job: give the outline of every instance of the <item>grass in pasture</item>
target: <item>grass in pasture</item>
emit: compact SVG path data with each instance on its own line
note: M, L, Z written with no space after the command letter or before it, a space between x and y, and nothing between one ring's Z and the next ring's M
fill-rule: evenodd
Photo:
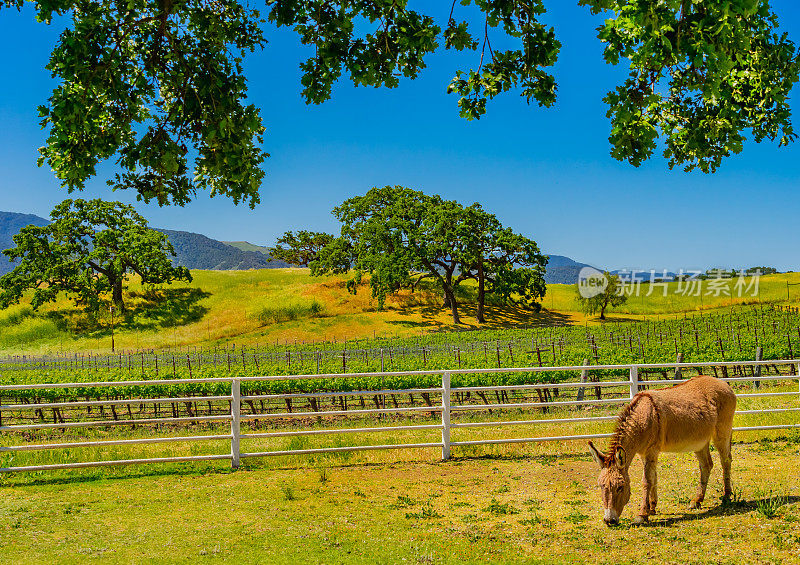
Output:
M284 499L288 501L291 501L296 499L295 491L293 482L281 482L280 489Z
M782 448L763 453L753 437L740 436L734 446L734 481L739 499L722 506L719 464L715 466L703 509L687 511L681 495L694 492L698 471L692 454L664 454L659 467L659 512L646 527L635 527L629 522L640 494L638 458L632 467L633 497L618 528L604 526L595 485L597 469L581 443L507 446L495 454L464 459L459 452L451 462L435 462L428 452L415 452L416 460L405 460L399 452L360 454L349 464L328 463L326 482L319 481L319 468L285 459L265 463L250 461L235 474L214 463L189 467L160 466L151 472L134 467L101 476L79 472L14 476L0 488L0 545L7 563L61 562L202 562L213 560L280 563L475 563L642 562L689 563L793 563L800 557L800 478L795 472L798 444L777 438ZM761 509L775 506L775 513L767 517ZM285 496L288 484L294 496ZM496 493L506 483L508 491Z
M324 306L316 300L312 300L311 302L306 304L296 303L279 306L265 306L256 311L254 315L262 326L279 323L298 320L299 319L320 317L324 310Z
M782 492L774 492L770 489L767 493L762 492L756 507L758 512L766 518L771 519L777 517L780 513L782 508L788 504L789 504L789 496Z
M483 511L496 515L500 515L517 514L521 511L509 503L501 503L493 497L490 503Z

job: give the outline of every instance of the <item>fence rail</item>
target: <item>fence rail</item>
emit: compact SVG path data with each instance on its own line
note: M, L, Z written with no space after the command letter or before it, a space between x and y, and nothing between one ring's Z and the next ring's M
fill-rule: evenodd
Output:
M29 443L0 447L0 454L50 450L66 450L89 447L121 446L200 441L225 442L230 445L230 453L99 461L86 461L41 465L28 465L0 468L3 473L157 463L229 460L233 469L238 468L242 458L319 454L376 450L434 448L440 449L442 459L450 459L452 447L580 440L611 437L609 433L600 433L514 438L503 438L453 441L450 434L453 430L509 426L599 422L613 421L616 417L607 415L477 422L451 422L453 415L479 411L518 409L524 410L582 406L591 408L626 403L643 388L681 383L685 379L639 380L639 372L644 369L674 368L677 377L683 369L718 367L800 366L800 359L775 360L637 364L430 370L375 373L348 373L317 375L260 376L80 383L44 383L0 386L0 395L16 391L72 388L137 387L157 384L230 383L230 395L57 402L0 405L0 422L4 413L56 408L85 408L185 402L227 402L230 406L229 414L202 416L198 415L120 420L101 420L9 425L0 425L3 440L19 436L18 432L90 427L208 422L230 422L230 433L205 435L48 443ZM441 375L441 386L409 389L251 395L241 395L241 382L283 380L360 378L374 376L406 376ZM440 405L362 409L303 412L270 412L242 414L242 402L303 398L310 400L324 397L362 395L381 396L415 394L441 394ZM362 433L366 434L424 430L441 430L440 441L345 446L248 452L241 449L241 440ZM439 414L440 422L435 424L319 429L294 429L271 432L242 431L242 422L281 418L292 419L397 414L401 415L415 413ZM533 382L519 385L491 385L451 387L451 376L455 374L544 373L574 371L581 374L581 381L554 383ZM528 402L500 402L496 404L452 404L453 397L473 392L539 391L545 389L577 389L577 400ZM800 377L796 374L766 376L754 370L751 376L720 378L731 383L782 381L798 381L798 392L772 391L738 393L739 398L800 398ZM588 372L598 370L628 371L628 380L588 382ZM583 398L584 390L590 388L616 388L626 390L621 397L589 400ZM735 432L800 428L799 422L734 427ZM737 414L789 414L800 411L800 406L739 410Z

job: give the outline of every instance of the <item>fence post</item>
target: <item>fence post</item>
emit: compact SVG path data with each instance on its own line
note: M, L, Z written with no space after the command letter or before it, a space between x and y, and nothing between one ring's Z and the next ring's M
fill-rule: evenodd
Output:
M630 399L633 399L636 394L638 394L639 383L638 374L638 367L634 365L630 366Z
M381 361L381 373L385 371L384 353L384 349L382 348L380 349ZM382 409L386 409L385 403L386 397L384 393L381 397L381 403ZM385 391L385 379L383 373L381 376L381 389ZM387 414L385 413L380 414L380 419L387 419Z
M675 367L674 376L674 380L677 380L682 378L682 368L678 366ZM677 354L676 363L679 363L677 364L683 363L683 353L679 353Z
M234 378L231 382L231 394L232 398L231 405L231 465L232 469L238 469L240 461L240 425L241 403L240 379Z
M577 393L577 401L584 401L585 388L580 386ZM580 381L582 383L586 383L588 380L588 370L586 369L581 370ZM583 359L583 365L588 367L588 359Z
M442 460L448 460L450 457L450 413L451 409L450 402L451 374L448 372L442 373Z
M754 381L754 388L760 388L760 380L757 380L761 377L762 367L761 365L756 365L754 373L756 378ZM756 352L756 361L761 361L763 354L763 348L759 345Z

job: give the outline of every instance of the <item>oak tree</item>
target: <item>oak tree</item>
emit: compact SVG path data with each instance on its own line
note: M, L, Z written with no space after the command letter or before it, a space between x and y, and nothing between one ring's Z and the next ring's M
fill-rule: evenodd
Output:
M398 186L387 186L380 188L373 188L364 195L350 198L334 209L333 214L342 223L340 239L321 255L321 260L312 267L312 273L343 272L343 249L353 260L353 276L348 286L353 292L367 272L372 294L381 309L388 295L414 283L414 273L422 273L421 277L435 277L449 303L455 324L459 321L453 276L459 262L453 257L457 239L452 233L455 207L437 196L428 196L421 192Z
M270 249L270 255L272 259L282 260L293 265L306 267L318 258L320 251L334 240L332 235L322 232L315 232L304 230L300 230L296 232L288 231L277 240L275 247Z
M110 293L114 304L121 311L125 310L123 290L126 279L136 273L144 284L168 283L179 280L192 281L191 275L185 267L173 266L170 257L176 254L166 235L148 227L147 221L130 206L117 202L106 202L100 199L86 200L65 200L51 211L51 223L44 226L28 225L12 238L16 246L2 252L12 261L19 262L14 269L0 278L0 309L18 302L26 291L32 291L31 305L35 310L44 304L55 300L60 292L65 292L80 304L96 310L101 303L103 294Z
M348 199L333 212L342 224L341 236L321 252L318 261L312 263L312 274L347 271L350 264L355 268L348 286L353 292L367 272L372 293L382 308L387 296L405 287L415 288L422 280L433 279L444 297L443 307L450 310L454 324L460 323L458 288L467 279L476 279L479 288L478 299L479 321L483 322L486 293L494 293L502 300L520 302L532 307L545 293L544 272L546 261L535 242L503 227L494 215L487 213L477 203L466 208L457 202L400 186L372 188L366 195Z

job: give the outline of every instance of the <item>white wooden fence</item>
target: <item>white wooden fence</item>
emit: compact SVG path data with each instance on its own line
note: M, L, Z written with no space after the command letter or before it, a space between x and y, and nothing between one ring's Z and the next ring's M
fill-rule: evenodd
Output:
M230 433L224 434L86 441L63 443L0 445L0 454L42 450L67 450L86 447L119 446L176 442L222 441L230 444L230 453L186 456L74 462L57 464L2 467L0 472L18 472L153 463L229 460L233 469L238 468L241 458L395 449L440 448L442 459L450 459L452 447L535 442L579 440L610 437L609 433L451 441L451 432L457 429L613 421L615 416L605 415L542 419L452 422L453 414L490 410L517 409L524 411L537 409L585 406L603 406L627 403L644 386L670 385L685 382L680 378L640 381L641 370L674 369L676 377L682 369L721 367L753 367L752 375L722 378L728 382L798 381L798 391L768 391L738 393L738 398L781 397L800 400L800 378L796 375L761 375L761 367L767 365L800 367L800 360L781 360L574 366L436 370L401 372L298 375L76 383L0 385L0 396L22 391L78 388L85 389L100 389L172 384L210 383L230 383L230 395L55 402L0 405L0 415L40 409L221 401L230 403L230 413L222 415L191 416L0 425L1 441L21 437L19 432L38 430L156 424L173 424L203 422L230 422ZM441 375L441 387L394 390L373 390L275 394L246 396L241 394L241 383L249 381L314 380L401 376L425 376ZM249 439L340 434L364 434L441 429L441 440L436 442L345 446L271 451L245 452L241 451L241 440ZM242 402L287 399L312 399L368 395L385 397L394 394L432 394L441 395L441 405L434 406L385 407L385 402L380 408L299 412L242 413ZM441 413L441 421L434 424L388 425L355 428L305 429L286 429L268 432L242 431L242 422L253 420L320 418L326 416L372 416L421 413ZM452 374L546 373L555 371L574 371L582 376L580 381L555 383L532 382L528 384L451 387ZM512 402L493 404L451 404L453 393L529 391L545 389L579 389L575 400L536 402ZM737 414L790 413L799 415L788 423L733 428L740 431L800 428L800 403L787 407L775 407L737 411ZM628 388L628 394L618 398L584 399L583 390L590 388ZM628 380L588 382L587 375L596 370L628 371Z

